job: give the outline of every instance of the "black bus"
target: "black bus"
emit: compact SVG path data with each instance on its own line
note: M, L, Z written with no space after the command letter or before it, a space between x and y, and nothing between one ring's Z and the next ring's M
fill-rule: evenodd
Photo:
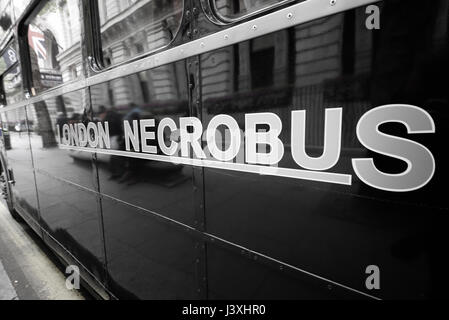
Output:
M447 169L445 122L448 118L448 29L449 3L444 0L304 0L67 0L19 1L1 0L0 5L0 67L1 167L4 195L12 215L25 221L66 264L79 267L84 284L104 299L422 299L444 296L448 217L445 185Z

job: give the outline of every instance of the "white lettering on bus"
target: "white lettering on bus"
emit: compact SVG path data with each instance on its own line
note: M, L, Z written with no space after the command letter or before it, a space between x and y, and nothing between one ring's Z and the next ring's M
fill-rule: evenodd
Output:
M274 113L254 113L245 115L245 127L243 132L233 117L224 114L213 116L205 132L201 120L195 117L183 117L179 119L179 129L174 119L164 118L156 123L155 119L132 120L132 124L127 120L123 121L125 146L126 151L120 150L111 150L108 122L81 124L64 124L61 131L57 124L57 139L61 146L70 149L78 148L82 151L93 152L89 149L94 147L96 152L160 161L238 171L348 185L352 185L352 175L328 172L327 170L334 168L340 159L341 153L343 108L330 108L325 110L323 151L320 156L312 157L306 153L306 110L295 110L291 112L291 155L298 168L282 168L277 166L284 157L285 147L281 137L283 127L282 120ZM355 173L360 180L371 187L387 191L400 192L412 191L424 187L432 178L435 171L435 161L429 149L414 141L382 133L378 128L382 123L395 122L406 126L408 134L435 133L435 125L430 115L424 110L415 106L396 104L376 107L364 114L359 121L356 130L357 138L365 148L379 154L404 161L408 168L400 174L390 174L382 172L376 167L372 158L362 158L352 159L352 165ZM242 158L242 148L245 156Z

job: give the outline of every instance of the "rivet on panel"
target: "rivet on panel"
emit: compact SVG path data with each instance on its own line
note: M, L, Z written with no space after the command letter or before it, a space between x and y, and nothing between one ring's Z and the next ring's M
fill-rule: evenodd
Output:
M224 35L224 40L228 40L229 39L229 35Z
M253 31L256 31L257 29L257 25L253 25L252 28Z
M292 19L293 18L293 14L292 13L288 13L287 16L288 19Z
M336 4L337 0L330 0L330 5L333 6Z

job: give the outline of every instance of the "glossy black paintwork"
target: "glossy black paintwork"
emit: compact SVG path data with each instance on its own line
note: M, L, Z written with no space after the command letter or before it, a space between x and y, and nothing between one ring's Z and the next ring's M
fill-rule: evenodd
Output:
M29 136L29 129L27 125L27 120L25 110L21 109L5 113L3 127L9 129L11 150L8 150L7 157L8 168L12 169L14 182L11 187L14 201L19 205L21 209L26 211L35 221L39 221L38 208L32 159Z
M151 70L115 81L92 87L92 106L94 119L101 122L107 121L110 127L111 149L125 151L123 120L130 121L152 118L156 119L156 124L165 117L170 117L178 122L178 119L189 115L189 101L187 81L185 73L185 62L183 61ZM99 154L97 157L99 186L102 194L106 195L165 216L185 224L193 226L194 222L192 179L192 167L167 163ZM144 96L139 88L139 80L147 89L148 95ZM115 102L105 99L109 90L115 98ZM147 80L142 83L142 78ZM164 86L158 88L158 84Z
M106 197L102 198L106 250L108 262L109 282L111 290L121 297L128 299L132 298L149 299L193 299L197 298L196 285L196 258L194 238L188 233L183 232L164 222L159 221L146 212L118 202Z
M317 20L269 35L71 93L8 112L12 149L7 151L8 166L14 170L17 183L13 187L15 199L40 221L42 227L71 253L107 288L118 298L175 299L209 298L213 299L240 298L244 299L361 298L359 294L329 284L301 271L307 271L358 290L384 298L427 298L441 295L444 285L446 231L448 207L443 191L447 177L445 145L445 124L448 117L448 94L445 87L448 65L447 31L443 17L448 9L443 0L431 5L418 1L385 1L381 6L381 30L366 30L364 7ZM324 108L343 107L342 159L329 171L353 175L353 185L345 186L213 169L204 169L145 160L64 150L55 145L55 125L66 123L109 122L112 150L124 150L122 120L170 117L177 122L180 116L198 116L205 126L215 114L231 114L243 129L245 113L274 112L284 121L282 138L287 147L280 167L297 168L290 153L290 111L304 109L308 112L306 141L311 154L319 155L323 148ZM350 161L356 157L374 157L376 165L390 173L400 172L405 167L400 161L374 154L360 145L356 138L355 127L360 116L377 105L403 103L417 105L430 113L435 121L436 133L411 137L429 148L436 159L437 172L431 182L420 190L407 193L392 193L371 188L356 178ZM195 26L197 38L221 29L200 13L193 27L183 27L175 43L189 41ZM381 268L381 291L367 291L365 268L373 264ZM380 128L385 132L409 138L402 125L392 124ZM14 125L23 120L30 132L14 132ZM269 257L247 253L242 247Z
M32 128L30 135L30 141L34 164L39 201L40 223L44 230L48 233L82 263L100 280L104 281L104 262L105 264L102 230L98 197L96 193L96 188L92 158L90 154L81 160L72 151L60 149L57 144L56 124L71 123L89 120L85 111L89 108L87 90L82 90L29 105L27 109L29 127Z
M404 163L369 151L357 141L355 132L357 121L367 111L382 104L401 103L420 106L434 117L438 129L447 117L448 98L444 83L448 68L447 39L434 33L442 26L430 24L442 13L434 5L399 1L382 4L382 25L380 30L366 30L364 8L335 15L202 55L203 122L207 123L214 115L224 113L231 115L244 128L244 114L254 112L274 112L282 119L284 126L280 137L284 144L290 143L290 111L307 110L306 144L310 154L321 155L324 127L324 108L343 107L343 137L341 159L330 172L354 174L351 164L351 158L373 157L378 168L392 174L404 171ZM355 176L352 186L339 186L258 175L237 173L205 168L206 231L219 237L305 270L345 284L368 293L365 286L365 267L378 264L382 271L382 289L372 293L385 298L401 297L416 298L437 295L444 266L435 262L441 259L447 239L441 226L447 225L447 204L440 192L446 178L444 143L445 131L437 129L436 135L415 135L413 139L427 146L436 155L438 171L432 182L420 190L403 194L377 190L364 184ZM208 247L208 276L232 270L236 257L217 257L214 247ZM229 281L216 281L210 276L210 294L229 296ZM399 123L381 126L384 132L407 138L406 130ZM280 167L296 167L288 146ZM244 297L276 297L276 294L259 295L254 292ZM427 29L414 22L422 19L431 25ZM236 269L228 277L239 277L243 271ZM261 285L262 280L253 279Z

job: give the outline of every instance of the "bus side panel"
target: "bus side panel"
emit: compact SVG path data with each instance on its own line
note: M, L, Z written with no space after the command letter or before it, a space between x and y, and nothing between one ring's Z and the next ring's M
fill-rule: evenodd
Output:
M186 230L173 225L162 219L158 219L144 210L138 209L126 204L121 203L107 197L102 197L102 203L105 232L105 240L108 258L109 288L119 299L194 299L198 297L196 280L195 239Z
M198 296L196 289L196 259L195 242L189 234L191 228L195 227L194 188L193 168L174 163L105 154L97 154L99 186L102 196L105 243L110 281L109 285L119 298L174 299L192 299ZM124 123L128 125L132 133L137 135L141 143L135 145L128 139L128 150L150 155L148 148L157 146L155 138L142 139L142 132L156 133L160 120L168 117L174 120L179 128L179 118L189 116L189 100L185 61L174 63L91 87L91 97L94 119L108 123L111 142L110 150L126 151L127 146L124 133ZM176 140L176 132L170 133L167 127L164 133L164 141L167 145ZM154 119L154 123L139 123L145 119Z
M32 104L29 109L29 117L34 126L34 132L31 136L31 141L36 171L36 180L40 202L41 218L41 224L44 230L77 259L100 281L104 283L105 272L104 267L105 263L101 217L98 196L96 191L95 176L91 154L87 153L80 156L76 153L58 147L59 137L63 137L63 124L75 125L88 122L88 100L87 89L51 98ZM66 130L64 137L69 137Z
M448 238L442 230L447 225L448 203L439 193L445 186L447 160L443 150L445 136L443 120L448 118L448 93L441 80L447 77L448 56L447 40L447 7L443 1L436 5L419 1L397 1L377 4L381 10L381 30L372 30L367 27L365 7L334 15L201 55L203 127L217 114L226 114L235 118L241 129L245 129L245 113L273 113L281 119L283 127L279 136L286 150L279 167L301 169L292 155L292 148L298 148L292 142L292 111L306 110L306 152L311 158L323 155L325 113L328 108L342 108L342 149L337 164L326 171L351 175L353 180L350 186L261 175L236 173L205 168L206 231L213 235L267 256L271 259L340 283L365 293L385 298L423 298L439 294L442 267L436 263ZM373 158L380 171L398 175L407 169L405 162L370 151L357 140L356 129L358 121L367 112L379 106L392 103L410 104L426 110L435 119L437 133L408 135L406 127L399 123L390 123L380 126L384 132L420 143L432 151L439 166L433 180L420 190L409 192L390 192L371 187L356 177L351 161L355 158ZM228 279L238 276L239 270L229 267L227 277L210 279L209 296L231 297ZM367 290L367 266L379 266L382 284L379 290ZM223 254L221 264L209 260L208 275L220 275L224 265L233 266L235 258ZM209 247L208 258L216 256L215 247ZM281 280L289 266L276 273ZM248 286L256 287L257 280L253 283L248 279ZM259 153L269 152L268 148L264 150L259 146ZM244 297L258 297L255 292ZM243 150L239 162L245 159ZM276 294L266 296L275 298Z
M317 299L329 300L336 299L364 299L364 297L357 293L345 290L324 282L320 283L308 275L295 271L289 271L285 269L281 272L279 270L283 267L279 264L275 263L269 263L247 253L235 248L223 247L218 244L210 244L207 245L207 256L208 298L213 300L222 299L262 300L284 300Z
M11 149L6 151L8 167L13 173L14 181L11 185L14 206L19 212L30 224L34 229L39 221L39 212L35 181L29 135L32 128L28 126L25 107L4 113L4 125L8 128L10 135L10 141Z

